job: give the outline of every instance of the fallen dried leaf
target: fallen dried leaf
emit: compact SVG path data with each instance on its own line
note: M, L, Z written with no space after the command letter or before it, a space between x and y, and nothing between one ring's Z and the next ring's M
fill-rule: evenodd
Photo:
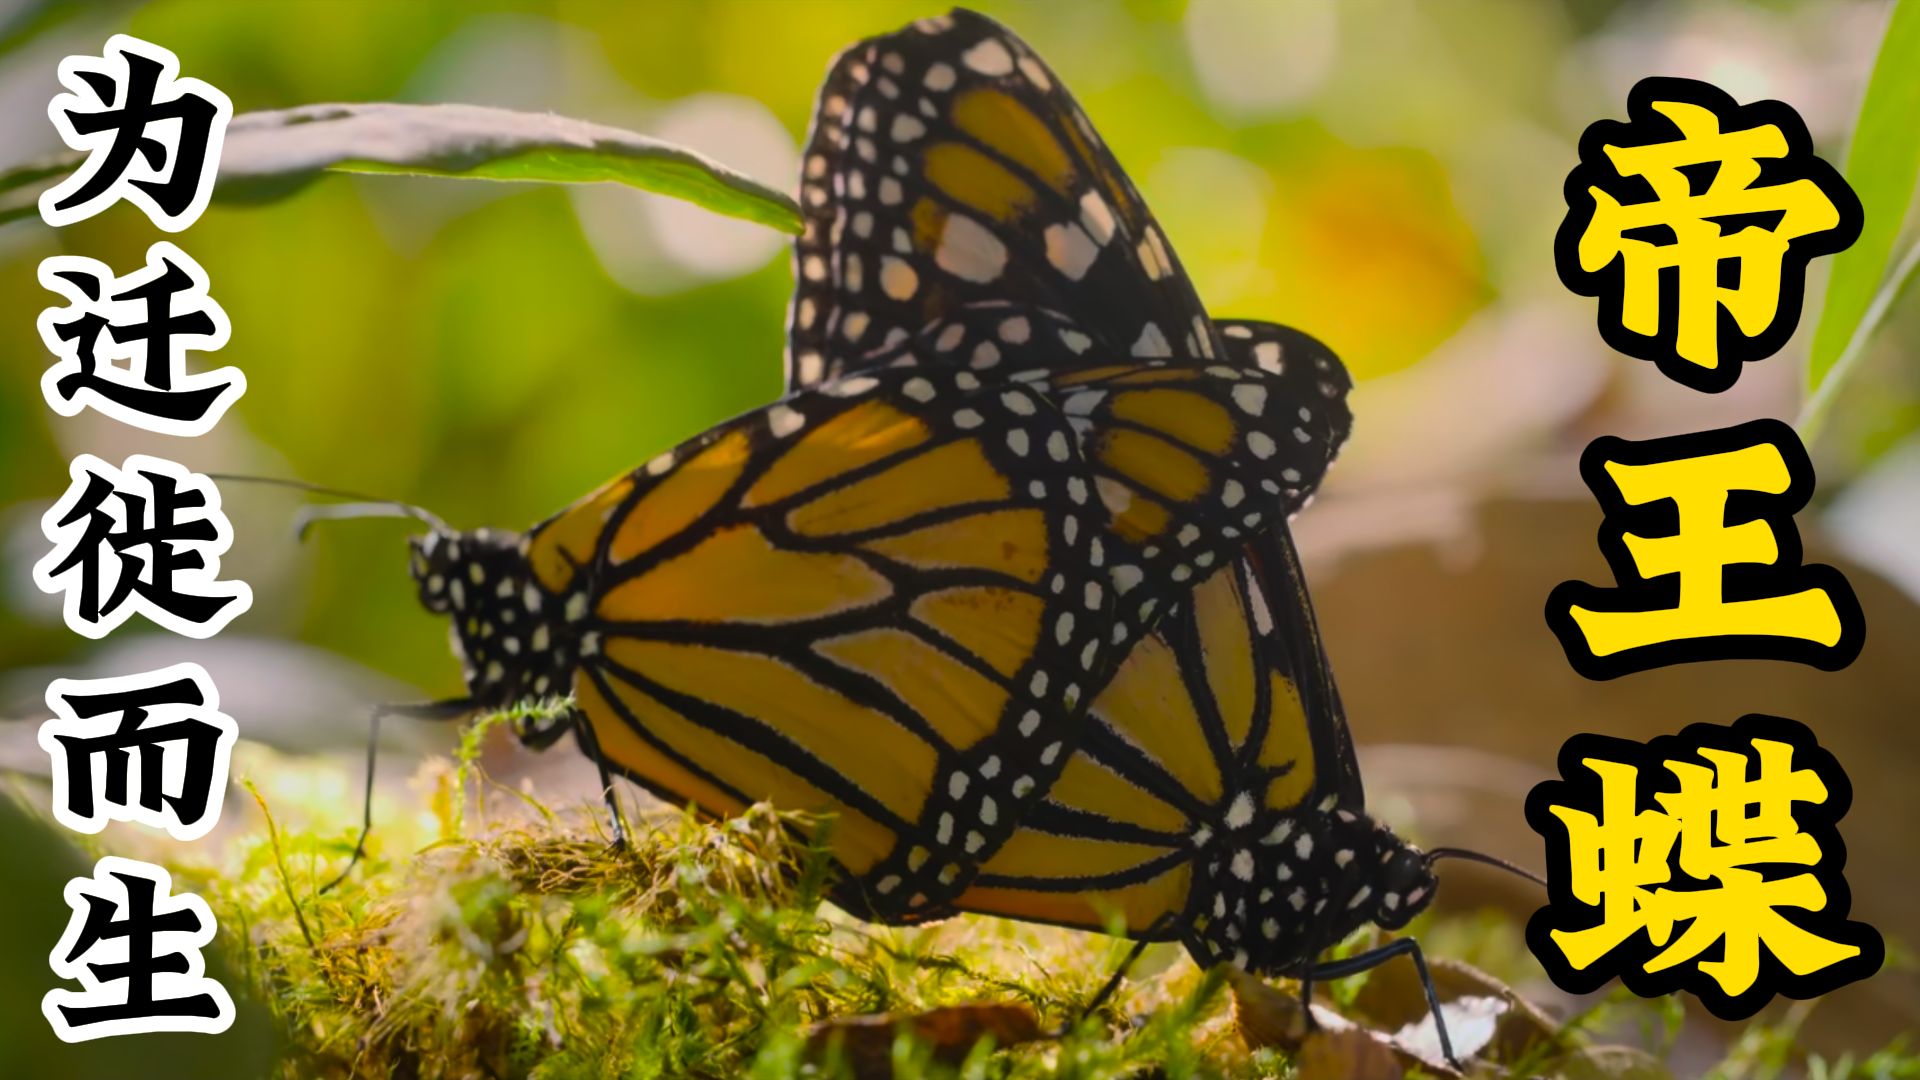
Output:
M1467 1038L1448 1009L1448 1030L1458 1055L1463 1059L1474 1053L1495 1061L1515 1061L1540 1044L1560 1045L1560 1027L1550 1017L1496 978L1465 963L1444 958L1430 958L1429 969L1444 1010L1450 1002L1481 998L1497 998L1503 1005L1493 1028L1477 1040ZM1373 969L1354 1001L1354 1012L1379 1027L1409 1029L1424 1024L1426 1032L1432 1030L1427 1001L1415 968L1409 963L1392 963Z
M1410 1067L1438 1077L1457 1078L1463 1075L1445 1063L1436 1049L1430 1057L1385 1035L1359 1026L1327 1008L1314 1003L1311 1010L1316 1030L1309 1031L1297 994L1274 987L1263 980L1234 968L1226 973L1234 1004L1234 1022L1249 1050L1274 1047L1293 1052L1301 1063L1301 1078L1376 1077L1398 1078ZM1315 1068L1328 1071L1309 1072L1308 1054L1317 1055Z
M1488 995L1465 997L1442 1002L1441 1009L1452 1050L1457 1058L1463 1061L1480 1054L1494 1037L1502 1017L1508 1012L1509 1006L1503 998ZM1394 1043L1428 1059L1444 1058L1434 1017L1428 1012L1418 1020L1403 1026L1391 1036Z
M968 1004L938 1008L913 1015L881 1014L836 1018L813 1026L808 1033L807 1058L813 1061L823 1061L836 1045L859 1080L879 1080L892 1077L892 1048L902 1031L929 1047L936 1059L949 1064L960 1064L980 1040L991 1037L996 1047L1006 1047L1043 1038L1037 1015L1025 1005L1001 1004Z
M1399 1055L1378 1035L1355 1026L1341 1031L1320 1030L1308 1035L1297 1055L1297 1080L1400 1080L1405 1074Z
M1268 1047L1298 1050L1309 1033L1309 1028L1297 994L1274 987L1263 980L1238 969L1229 968L1227 977L1233 1000L1235 1025L1249 1049ZM1353 1027L1344 1017L1316 1004L1313 1008L1315 1022L1323 1029L1337 1031Z

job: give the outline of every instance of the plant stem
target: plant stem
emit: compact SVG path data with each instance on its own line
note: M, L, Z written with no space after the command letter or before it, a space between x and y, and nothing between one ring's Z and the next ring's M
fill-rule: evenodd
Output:
M1859 362L1882 321L1920 265L1920 240L1916 240L1905 253L1874 296L1850 338L1847 345L1825 377L1803 406L1795 425L1805 443L1815 441L1839 387Z
M309 950L317 951L317 946L302 909L294 893L284 859L277 828L263 796L250 781L244 781L244 786L260 808L266 823L270 845L275 861L279 879L284 893L293 910L296 921Z

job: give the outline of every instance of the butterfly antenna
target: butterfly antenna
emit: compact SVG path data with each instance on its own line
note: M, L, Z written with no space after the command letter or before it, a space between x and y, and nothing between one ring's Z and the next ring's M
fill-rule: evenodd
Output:
M452 532L442 519L421 507L399 501L371 496L294 479L237 474L209 473L210 479L281 487L348 501L336 505L303 507L295 517L295 536L302 541L316 521L382 517L404 517L418 520L439 531Z
M1543 888L1547 887L1547 881L1538 874L1505 859L1464 848L1442 847L1430 850L1426 854L1426 860L1430 866L1435 861L1449 858L1477 862L1501 869L1535 883Z

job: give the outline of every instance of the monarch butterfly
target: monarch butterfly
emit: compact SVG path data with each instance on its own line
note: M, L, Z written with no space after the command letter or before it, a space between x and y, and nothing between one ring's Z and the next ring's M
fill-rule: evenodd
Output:
M1503 861L1455 848L1418 849L1366 814L1363 789L1346 722L1285 516L1259 528L1237 557L1208 574L1134 645L1088 707L1078 745L1059 775L953 901L952 909L1106 932L1117 915L1125 933L1141 942L1180 941L1202 966L1226 962L1253 973L1298 976L1305 1001L1315 980L1351 974L1405 953L1413 959L1428 997L1443 1055L1455 1057L1423 956L1410 936L1338 962L1317 963L1318 954L1366 924L1399 930L1432 902L1435 861L1468 858L1531 876ZM1291 328L1255 322L1222 321L1227 353L1235 362L1272 368L1285 377L1289 400L1318 399L1335 422L1328 460L1348 429L1345 371L1316 340ZM1326 460L1300 479L1306 493L1318 485ZM1291 490L1281 506L1291 513L1306 496Z
M1068 264L1022 239L1014 204L914 202L915 234L886 214L894 189L931 192L908 159L911 132L896 122L882 139L897 164L863 210L861 168L818 165L828 150L808 154L807 174L830 175L847 200L825 199L810 181L794 342L831 324L839 349L782 401L719 427L602 488L526 534L433 529L414 546L413 569L427 607L453 617L469 695L404 712L442 717L549 693L574 695L574 711L522 733L539 746L572 729L598 763L673 799L725 814L761 799L836 812L835 853L848 873L838 898L854 912L894 922L941 915L1075 748L1080 711L1172 595L1182 592L1310 490L1344 428L1344 376L1330 363L1314 397L1260 344L1236 364L1126 180L1063 90L1031 98L1038 61L1010 35L1000 48L1021 54L1017 78L979 61L982 37L925 30L914 63L968 67L947 86L971 136L1012 154L1053 153L1076 193L1072 235L1094 245ZM871 260L879 294L920 298L864 350L863 261L857 238L884 220L895 247ZM837 86L862 74L858 46L835 63L814 140L862 161L869 141L835 125ZM813 266L819 237L840 233L829 275ZM922 97L921 130L946 130L940 106ZM991 289L982 259L997 260L1007 275ZM1045 274L1053 286L1003 292ZM1157 321L1136 325L1141 310L1176 312ZM984 99L1000 110L982 120L971 111ZM878 67L908 70L885 53Z
M805 232L795 249L796 290L789 312L788 385L796 390L887 362L889 350L929 320L951 339L935 358L981 370L999 362L995 351L971 355L938 320L1002 304L1008 295L1088 321L1107 349L1153 357L1176 349L1165 329L1192 326L1181 354L1275 375L1260 391L1280 414L1297 414L1296 454L1263 482L1280 515L1248 524L1245 554L1205 574L1191 596L1130 651L1090 707L1077 753L953 904L954 908L1104 931L1114 911L1134 938L1182 941L1203 965L1226 960L1250 971L1301 975L1304 987L1409 951L1418 965L1446 1057L1454 1058L1419 948L1410 938L1335 965L1315 965L1317 954L1363 924L1399 929L1432 900L1435 858L1495 859L1451 848L1422 853L1365 815L1361 780L1285 519L1305 503L1349 430L1346 373L1323 345L1285 326L1209 320L1135 189L1058 78L1020 38L986 17L962 10L852 47L835 64L823 89L804 168ZM1213 526L1229 541L1243 533L1230 521ZM1093 468L1104 463L1098 440L1088 443ZM1107 505L1122 513L1130 488Z

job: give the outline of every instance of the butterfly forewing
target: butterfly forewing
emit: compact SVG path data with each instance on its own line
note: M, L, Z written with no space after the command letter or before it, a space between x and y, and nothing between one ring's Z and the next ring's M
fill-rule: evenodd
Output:
M805 231L794 249L796 288L789 314L788 386L797 389L860 367L865 354L893 345L969 303L1014 297L1066 314L1112 356L1216 358L1220 342L1158 224L1064 85L1014 33L977 13L958 11L856 45L837 58L822 89L801 169Z
M1347 429L1346 378L1332 354L1304 334L1268 324L1235 322L1231 341L1217 333L1143 202L1056 75L1015 35L987 18L962 11L861 43L837 58L823 87L802 172L806 230L796 247L788 374L791 387L901 361L966 367L988 381L1024 382L1066 413L1094 484L1073 494L1099 519L1109 588L1120 600L1115 642L1124 645L1155 619L1158 605L1211 571L1263 524L1294 512L1310 496Z
M966 370L890 368L829 383L722 426L605 487L535 531L527 555L545 589L577 619L583 656L573 691L603 753L623 772L659 793L724 815L761 799L786 808L832 811L835 856L852 873L843 894L850 905L881 919L906 920L937 911L1005 837L1025 803L1049 784L1070 748L1087 672L1104 662L1111 617L1089 549L1093 531L1069 512L1068 483L1086 481L1076 455L1047 453L1070 437L1070 425L1037 394L1022 387L988 387Z

